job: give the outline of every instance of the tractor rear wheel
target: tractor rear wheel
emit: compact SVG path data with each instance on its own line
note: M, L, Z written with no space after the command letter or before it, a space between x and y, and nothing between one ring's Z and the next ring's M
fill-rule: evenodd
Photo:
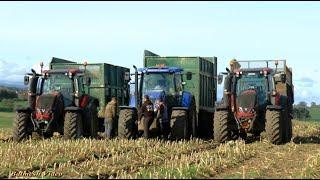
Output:
M171 133L170 138L176 140L182 139L186 139L188 135L188 116L186 111L184 110L173 110L171 116L170 125L171 129Z
M136 137L137 127L135 121L136 123L137 116L135 112L131 109L122 109L124 110L120 110L119 116L118 127L118 136L121 138L129 139L133 139Z
M275 110L267 110L266 113L266 130L267 136L270 142L274 144L279 144L283 143L284 138L283 137L283 124L281 121L281 111Z
M86 131L88 135L92 138L96 138L98 133L97 134L98 130L98 121L97 110L97 106L98 105L94 104L88 109L86 123L87 124L86 127Z
M27 138L29 137L27 136L31 136L32 132L32 123L30 118L30 114L28 113L22 112L18 112L17 114L16 112L16 116L13 122L13 140L19 142Z
M82 137L83 135L83 128L82 117L80 113L78 112L66 112L64 122L64 139L78 139Z
M229 113L230 112L222 110L224 111L216 111L214 115L214 139L216 142L223 143L229 140L230 140L230 135L231 131L229 129L229 125L228 127L229 121Z

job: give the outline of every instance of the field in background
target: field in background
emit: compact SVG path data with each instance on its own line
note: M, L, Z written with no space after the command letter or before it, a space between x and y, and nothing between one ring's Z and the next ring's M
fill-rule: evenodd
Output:
M8 100L0 101L0 112L14 112L15 108L23 107L27 107L27 101L18 100L14 100L10 99Z
M119 139L107 140L96 140L84 139L73 141L66 141L59 137L55 137L51 139L42 139L34 138L21 143L11 142L11 128L4 128L0 129L0 174L0 178L25 177L29 176L50 178L48 177L79 178L320 178L320 123L315 121L293 121L293 130L294 136L291 142L284 145L273 145L266 141L263 134L261 139L254 140L252 139L247 142L237 141L220 145L211 141L195 140L174 142L155 140L148 141L141 139L128 141Z
M12 126L12 121L14 117L14 113L12 112L0 112L0 128L8 128Z
M313 120L320 120L320 108L309 108L310 114Z

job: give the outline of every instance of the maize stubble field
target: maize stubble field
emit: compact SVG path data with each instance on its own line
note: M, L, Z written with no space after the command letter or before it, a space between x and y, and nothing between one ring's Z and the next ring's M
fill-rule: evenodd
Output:
M9 127L0 129L0 178L32 177L45 178L320 178L320 123L313 121L304 122L300 121L293 121L294 128L292 141L284 145L274 145L266 141L263 133L261 139L250 139L246 142L242 141L232 141L220 145L214 142L196 139L188 141L179 141L175 142L152 139L125 140L121 139L105 140L82 139L73 141L67 141L57 136L50 139L41 139L36 137L20 143L13 142L11 138L12 131Z

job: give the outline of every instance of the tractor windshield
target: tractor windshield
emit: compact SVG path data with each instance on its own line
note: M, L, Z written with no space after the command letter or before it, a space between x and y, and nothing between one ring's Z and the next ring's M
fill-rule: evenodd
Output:
M150 73L144 75L143 84L143 95L149 93L149 92L164 91L165 93L172 94L175 92L174 79L174 74L166 73Z
M261 104L265 103L266 99L266 93L267 89L266 84L266 78L262 75L254 73L247 73L249 74L245 74L238 78L237 83L236 92L237 90L237 96L239 96L243 91L252 89L256 90L259 104Z
M71 79L67 76L63 74L52 74L44 80L43 86L42 93L45 94L56 92L60 92L63 96L64 101L65 105L72 103L72 94L74 90L73 89L73 80Z

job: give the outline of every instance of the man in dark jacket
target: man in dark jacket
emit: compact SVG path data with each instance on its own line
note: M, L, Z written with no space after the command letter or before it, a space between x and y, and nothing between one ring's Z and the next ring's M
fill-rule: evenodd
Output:
M166 104L164 102L162 97L161 97L156 101L155 105L156 106L155 110L156 114L156 119L159 121L160 125L162 138L167 139L170 132L170 122L168 116L168 112Z
M153 106L153 104L150 99L148 95L145 95L144 97L144 101L140 110L139 115L139 119L140 121L143 115L144 119L144 123L143 121L144 129L144 135L143 133L144 138L149 138L149 128L151 124L154 117Z
M105 132L106 136L108 139L112 138L112 131L114 127L113 128L116 118L117 102L116 98L114 97L112 97L112 99L107 105L105 109Z

